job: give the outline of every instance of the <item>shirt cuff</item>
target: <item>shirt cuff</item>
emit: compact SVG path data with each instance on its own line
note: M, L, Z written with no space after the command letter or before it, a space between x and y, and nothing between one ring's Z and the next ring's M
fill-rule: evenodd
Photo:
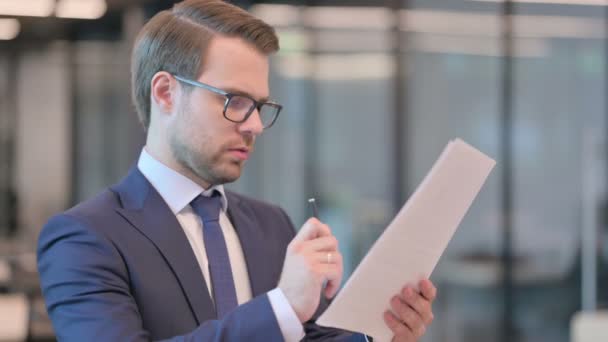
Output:
M301 340L305 337L303 326L281 289L276 288L267 293L272 308L284 339L287 342L297 342Z

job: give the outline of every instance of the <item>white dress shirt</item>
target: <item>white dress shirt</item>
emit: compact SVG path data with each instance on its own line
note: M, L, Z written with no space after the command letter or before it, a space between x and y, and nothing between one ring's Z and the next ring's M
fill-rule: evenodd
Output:
M239 239L234 228L227 215L228 202L222 185L213 186L206 190L188 178L165 165L150 155L144 148L141 153L138 162L139 169L161 196L178 220L191 246L204 277L211 298L213 299L212 285L209 274L208 263L203 237L202 221L190 206L190 202L200 194L210 197L214 190L218 190L221 194L222 208L220 212L219 221L226 243L235 285L236 294L239 305L249 301L252 297L247 267ZM280 288L275 288L267 293L271 305L278 322L282 334L286 342L299 341L304 337L303 326Z

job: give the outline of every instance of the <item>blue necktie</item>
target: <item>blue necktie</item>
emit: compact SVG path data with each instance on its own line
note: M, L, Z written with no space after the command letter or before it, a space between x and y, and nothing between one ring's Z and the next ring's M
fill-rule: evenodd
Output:
M200 195L195 198L191 203L192 208L200 216L203 223L203 237L208 260L214 300L216 308L217 318L221 319L230 311L238 306L236 292L229 258L225 240L219 222L219 215L221 207L221 194L215 190L211 197L207 197Z

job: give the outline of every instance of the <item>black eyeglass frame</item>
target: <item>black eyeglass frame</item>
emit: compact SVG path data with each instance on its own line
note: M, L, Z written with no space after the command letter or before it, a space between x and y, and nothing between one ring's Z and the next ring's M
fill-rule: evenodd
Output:
M276 113L270 123L263 128L266 129L270 128L276 121L283 107L279 104L273 101L261 102L247 95L230 93L223 90L204 83L188 79L177 75L172 76L179 81L195 87L202 88L225 97L226 98L223 110L223 116L228 120L235 123L242 123L248 120L256 107L260 113L262 106L270 106L276 108ZM235 96L243 97L251 100L253 104L249 109L242 120L235 120L228 117L227 112L228 106L231 100Z

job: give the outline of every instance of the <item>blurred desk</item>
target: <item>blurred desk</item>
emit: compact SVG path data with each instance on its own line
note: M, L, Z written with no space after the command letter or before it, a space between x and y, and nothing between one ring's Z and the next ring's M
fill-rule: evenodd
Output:
M596 312L579 312L574 315L571 323L572 327L571 342L591 342L608 341L608 311L598 311Z
M23 292L29 294L35 294L40 292L39 285L36 256L33 243L23 238L13 238L9 239L0 239L0 286L13 292Z
M34 253L24 253L14 256L0 255L0 288L10 293L0 295L0 342L11 341L55 341L53 329L45 307L44 301L40 293L39 281L36 269L36 258Z
M29 311L27 298L21 294L15 294L11 295L0 295L0 341L25 341L28 334Z

